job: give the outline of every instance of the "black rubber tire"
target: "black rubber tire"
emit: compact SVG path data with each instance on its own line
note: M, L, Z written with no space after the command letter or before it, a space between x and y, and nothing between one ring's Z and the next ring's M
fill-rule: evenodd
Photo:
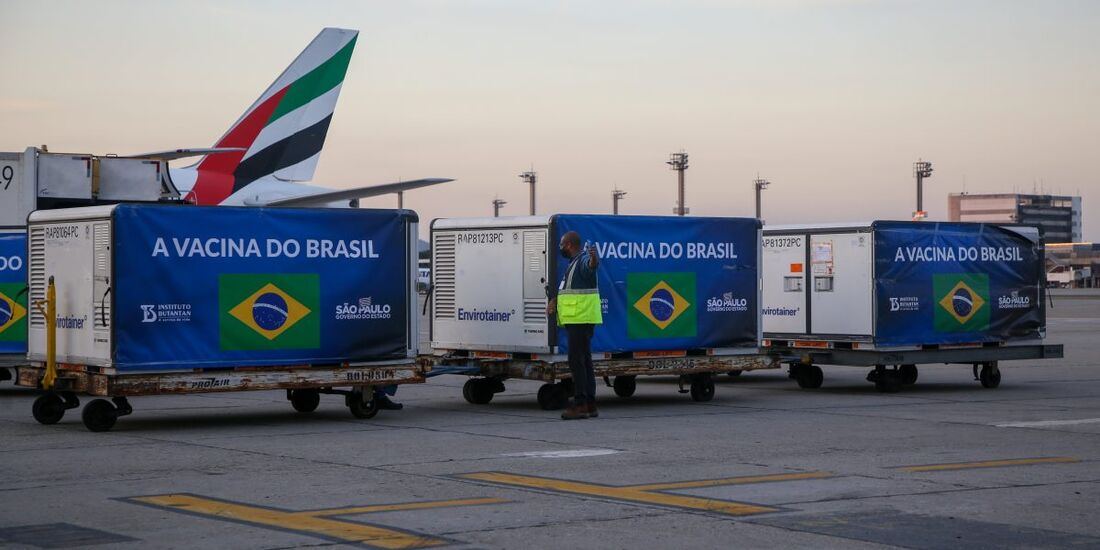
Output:
M89 431L96 432L103 432L108 431L115 425L118 416L116 406L112 403L104 399L95 399L83 407L82 414L82 420L85 426Z
M899 373L892 371L883 371L881 376L875 380L875 386L878 391L884 393L897 393L902 388L902 379Z
M712 400L715 392L715 386L712 378L708 375L700 375L693 378L691 383L690 394L693 401L698 402L707 402Z
M469 403L480 405L488 404L492 399L494 394L491 380L483 378L471 378L464 384L463 391L463 396Z
M997 388L999 386L1001 379L1001 374L998 367L995 363L987 363L982 366L979 376L979 379L983 387L989 389Z
M315 411L319 405L320 399L320 391L313 389L300 389L291 391L290 400L293 408L297 411L303 413L307 413Z
M823 372L821 368L815 365L803 365L798 371L796 375L796 380L800 388L807 389L816 389L821 387L823 383Z
M538 403L543 410L559 410L564 408L568 399L568 395L561 384L547 383L540 386L537 396Z
M0 368L0 381L5 381L13 379L13 376L10 370L6 368Z
M379 408L378 401L372 397L368 401L364 402L359 396L352 394L347 400L347 405L352 416L358 419L370 419L377 415Z
M636 376L616 376L613 380L613 384L612 384L614 392L617 396L625 398L631 397L636 391Z
M739 377L745 372L742 370L735 370L727 372L728 376L733 377Z
M899 367L898 371L900 375L902 384L907 385L912 385L916 383L919 373L916 365L912 364L904 364Z
M44 425L50 425L55 424L63 418L66 410L67 410L63 399L59 395L52 393L47 393L37 397L32 406L32 413L35 420Z

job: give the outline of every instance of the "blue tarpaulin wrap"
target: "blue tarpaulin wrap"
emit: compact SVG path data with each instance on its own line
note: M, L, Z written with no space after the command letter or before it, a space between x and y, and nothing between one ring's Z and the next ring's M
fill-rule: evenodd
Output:
M26 233L22 230L17 231L0 231L0 354L26 355L27 349L27 318L29 314L27 295L24 291L27 285L26 270Z
M1039 338L1045 323L1045 312L1040 297L1043 262L1040 244L1007 228L987 224L875 222L875 267L877 315L876 343L886 345L957 344Z
M114 365L121 370L163 370L190 368L323 364L402 357L406 355L409 280L407 250L409 211L341 209L183 207L124 205L114 211L113 349Z
M598 284L603 306L603 324L596 327L592 344L595 352L618 352L715 348L756 347L758 334L759 223L756 219L587 215L559 215L552 218L551 249L555 254L561 235L574 230L599 253ZM555 284L562 280L569 261L558 257ZM557 343L561 352L567 351L566 332L559 329Z

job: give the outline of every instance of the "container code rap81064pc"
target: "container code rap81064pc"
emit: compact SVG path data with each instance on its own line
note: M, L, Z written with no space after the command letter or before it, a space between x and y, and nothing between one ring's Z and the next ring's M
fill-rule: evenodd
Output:
M576 231L599 254L598 283L604 322L595 329L592 345L596 376L615 377L613 388L621 397L633 394L637 374L681 375L681 384L690 383L693 397L703 402L713 396L713 372L738 372L773 365L769 359L759 355L759 222L754 219L725 218L579 215L549 216L434 220L431 233L432 251L431 339L437 363L456 367L455 371L483 375L467 382L463 395L474 404L488 402L510 376L547 381L539 393L539 404L548 409L560 407L569 391L567 376L565 331L546 312L548 286L557 288L569 262L558 255L558 241L567 231Z
M141 205L131 204L34 212L30 217L28 266L30 294L29 358L39 364L19 370L19 383L51 390L36 405L36 418L56 422L81 392L114 398L114 405L99 399L84 409L85 422L91 428L110 427L114 416L129 413L128 396L168 393L284 389L297 410L315 409L319 393L343 393L353 414L359 417L373 416L372 386L423 381L422 373L416 365L417 318L415 314L416 216L407 210L251 208Z

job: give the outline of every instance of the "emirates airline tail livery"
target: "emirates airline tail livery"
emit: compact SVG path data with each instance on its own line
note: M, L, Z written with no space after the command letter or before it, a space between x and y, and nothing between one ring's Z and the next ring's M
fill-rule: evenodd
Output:
M337 190L300 183L312 179L326 136L359 33L355 30L325 28L218 140L212 148L172 150L133 156L166 160L202 155L200 162L188 167L170 169L169 174L173 184L188 201L203 205L349 206L357 199L402 191L452 181L444 178L431 178L349 189Z

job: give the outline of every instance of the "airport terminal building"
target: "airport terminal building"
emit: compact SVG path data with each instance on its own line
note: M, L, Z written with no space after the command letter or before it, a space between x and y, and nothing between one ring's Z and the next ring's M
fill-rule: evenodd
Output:
M1007 223L1021 223L1043 227L1046 243L1061 243L1080 242L1082 238L1082 204L1080 196L1065 196L1037 194L1002 193L998 194L969 194L964 192L948 195L948 221Z

